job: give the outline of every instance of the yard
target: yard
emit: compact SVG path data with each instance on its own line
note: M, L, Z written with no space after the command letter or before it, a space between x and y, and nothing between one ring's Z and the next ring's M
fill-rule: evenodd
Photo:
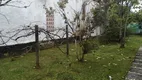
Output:
M82 62L77 62L75 54L75 50L73 44L70 45L70 56L68 59L65 54L61 53L57 48L47 49L49 50L44 50L40 52L40 61L41 69L34 69L35 63L35 53L30 53L24 56L21 56L17 58L16 57L14 61L11 61L11 58L8 58L0 59L0 80L109 80L109 76L111 76L113 80L124 80L125 77L129 69L137 51L140 46L141 46L142 42L142 37L138 36L132 36L128 38L127 37L127 41L126 48L122 49L119 49L119 44L100 45L100 49L95 52L90 53L85 56L85 62L81 63ZM65 49L65 46L62 46L62 49Z

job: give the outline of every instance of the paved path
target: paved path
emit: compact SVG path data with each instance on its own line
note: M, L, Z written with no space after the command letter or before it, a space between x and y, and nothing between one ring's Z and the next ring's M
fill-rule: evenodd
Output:
M130 70L127 75L125 80L142 80L142 47L140 47L137 53L132 65Z

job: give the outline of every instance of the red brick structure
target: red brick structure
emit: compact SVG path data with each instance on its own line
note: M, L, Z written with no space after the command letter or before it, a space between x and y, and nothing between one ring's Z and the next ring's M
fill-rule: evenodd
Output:
M52 8L49 9L51 10L46 9L46 23L47 29L49 32L53 32L54 30L54 12Z

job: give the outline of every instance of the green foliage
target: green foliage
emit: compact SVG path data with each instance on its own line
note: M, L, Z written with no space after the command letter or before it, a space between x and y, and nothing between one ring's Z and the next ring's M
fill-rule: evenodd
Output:
M99 39L100 43L106 43L115 42L119 42L119 28L117 27L111 28L113 27L110 27L106 29L108 30L106 31L105 32L101 37L100 35Z
M100 26L100 25L105 23L104 19L106 18L102 15L105 15L105 13L101 8L97 8L93 10L92 11L94 15L93 17L94 19L93 26L95 27L96 26Z
M132 28L127 28L126 36L130 36L131 35L136 34Z
M141 23L142 21L142 10L140 10L140 11L135 13L133 12L130 13L129 18L129 23L134 22Z
M107 43L111 42L112 41L116 41L118 42L123 35L124 37L127 30L125 30L127 26L130 21L138 19L133 15L135 14L130 14L131 16L135 17L135 19L129 16L130 11L130 10L132 7L133 6L138 4L138 0L111 0L107 3L109 3L109 6L104 6L108 4L100 5L102 4L98 5L103 7L99 7L97 8L93 11L94 15L94 22L98 24L93 26L99 26L103 28L103 33L100 38L100 42ZM127 35L129 33L128 31ZM101 0L103 1L105 0Z
M93 51L93 53L98 49L99 49L98 41L94 41L96 40L90 38L90 39L85 40L81 41L77 47L79 48L76 50L77 55L76 53L76 56L79 62L83 62L84 60L85 54L92 53Z
M83 46L83 54L85 54L89 53L93 50L95 50L99 49L98 41L96 41L93 39L90 39L82 41L81 45Z
M108 10L109 16L108 15L109 25L104 27L104 33L103 33L101 37L100 35L100 39L99 39L101 43L108 43L114 41L112 42L117 41L118 43L119 39L119 30L120 32L122 18L121 17L119 14L120 14L120 6L116 3L115 3L111 5Z

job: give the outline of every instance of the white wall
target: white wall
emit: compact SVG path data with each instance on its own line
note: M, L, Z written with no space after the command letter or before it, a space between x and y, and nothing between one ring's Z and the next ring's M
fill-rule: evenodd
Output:
M9 21L9 25L6 19L1 15L0 16L0 30L4 30L5 32L13 30L17 28L21 27L21 25L27 25L31 23L34 25L36 24L40 26L41 27L47 28L46 27L46 22L45 11L43 7L46 1L46 6L47 8L52 7L54 8L52 9L57 9L57 2L60 0L20 0L18 0L23 2L21 3L10 3L10 4L19 6L30 5L28 4L33 3L27 8L17 8L8 6L0 7L0 13L4 14L8 19ZM82 0L79 1L75 0L69 0L69 2L66 7L65 9L68 19L73 20L74 13L73 9L77 11L81 11ZM55 13L55 28L65 27L64 21L62 17L57 13ZM18 43L20 43L32 41L34 40L34 35L32 36L27 38L23 38L18 41ZM92 5L91 3L88 7L87 5L87 12L89 12L92 6ZM8 44L14 44L17 42L11 41L10 40ZM40 40L41 39L45 36L41 35L43 36L40 36ZM6 37L5 40L7 40ZM6 36L6 33L5 34Z

